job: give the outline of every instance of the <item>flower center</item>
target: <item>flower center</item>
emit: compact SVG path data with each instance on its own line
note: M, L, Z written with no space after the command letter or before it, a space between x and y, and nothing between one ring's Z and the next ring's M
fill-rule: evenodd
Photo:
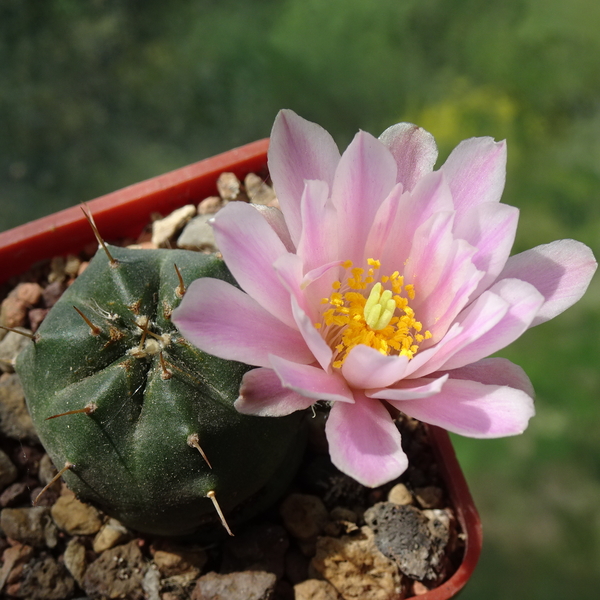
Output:
M343 264L348 274L345 278L332 284L333 291L330 297L322 299L322 303L330 306L322 314L322 322L315 323L315 327L322 330L323 337L334 351L333 367L340 368L352 348L359 344L363 344L373 348L385 355L395 354L412 358L418 350L419 343L432 337L428 330L421 334L422 324L416 320L414 311L409 305L409 300L415 299L415 290L413 285L404 285L403 277L397 271L388 276L376 277L375 273L380 267L380 261L370 258L367 262L369 267L366 273L363 268L354 267L350 260Z

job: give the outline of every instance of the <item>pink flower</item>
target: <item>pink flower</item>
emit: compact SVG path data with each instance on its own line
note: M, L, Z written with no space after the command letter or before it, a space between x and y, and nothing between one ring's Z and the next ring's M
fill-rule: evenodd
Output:
M230 203L214 219L215 236L226 263L243 291L220 280L205 278L193 282L172 318L184 336L205 352L259 367L244 376L236 406L243 413L280 417L323 400L331 404L326 430L332 461L341 470L367 486L378 486L402 474L408 463L387 404L412 417L467 436L489 438L522 433L534 413L532 385L522 369L503 358L484 358L506 346L528 329L561 313L583 295L597 266L590 249L575 240L561 240L509 257L518 220L518 209L499 202L505 181L506 145L485 137L461 142L438 171L432 170L438 154L433 137L421 128L403 123L390 127L378 139L359 131L342 156L327 131L286 109L275 119L269 152L269 169L282 210L258 208L241 202Z

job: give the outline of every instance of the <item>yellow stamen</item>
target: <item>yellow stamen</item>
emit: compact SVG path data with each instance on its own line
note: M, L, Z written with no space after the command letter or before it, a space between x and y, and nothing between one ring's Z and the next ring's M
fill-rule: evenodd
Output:
M340 368L352 348L359 344L363 344L373 348L385 355L393 354L407 356L410 360L418 351L420 343L432 337L430 331L423 331L422 323L416 320L414 311L409 305L409 300L414 300L416 292L413 284L404 286L404 279L397 270L390 275L376 276L374 272L380 268L380 261L372 258L367 260L368 270L353 266L352 261L346 261L342 266L349 272L349 277L333 283L331 297L322 299L321 303L330 305L322 312L321 321L314 324L334 351L333 368ZM392 289L385 289L383 284L388 284ZM370 288L368 295L364 293Z

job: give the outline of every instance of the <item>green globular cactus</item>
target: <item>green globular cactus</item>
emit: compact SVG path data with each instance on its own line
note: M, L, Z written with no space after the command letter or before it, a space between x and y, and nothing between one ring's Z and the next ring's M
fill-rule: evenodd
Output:
M303 415L297 414L278 419L240 415L233 406L246 365L208 355L190 345L178 332L169 318L192 280L206 275L235 283L221 259L184 250L134 250L109 246L106 252L100 249L83 274L69 287L45 319L29 345L18 358L16 368L23 385L29 409L43 445L58 468L65 466L63 478L79 498L95 505L135 530L162 535L189 535L218 525L220 509L233 525L273 500L290 480L299 464L304 445Z

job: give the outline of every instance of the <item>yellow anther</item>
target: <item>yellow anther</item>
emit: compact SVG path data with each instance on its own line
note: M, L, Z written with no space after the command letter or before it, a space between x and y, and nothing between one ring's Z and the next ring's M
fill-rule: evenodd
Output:
M431 332L427 331L422 332L422 324L416 320L414 311L409 305L409 299L415 299L414 285L404 286L404 279L397 270L390 275L381 276L371 288L367 298L364 291L375 281L374 271L380 268L380 261L373 259L367 259L368 270L353 266L352 261L346 261L343 265L350 273L348 278L333 282L331 296L321 301L330 306L322 314L322 321L315 324L315 328L321 330L325 339L334 351L333 368L340 368L351 350L358 345L366 345L385 355L394 354L406 356L411 359L418 350L419 343L431 337ZM384 289L383 284L390 283L391 289Z

